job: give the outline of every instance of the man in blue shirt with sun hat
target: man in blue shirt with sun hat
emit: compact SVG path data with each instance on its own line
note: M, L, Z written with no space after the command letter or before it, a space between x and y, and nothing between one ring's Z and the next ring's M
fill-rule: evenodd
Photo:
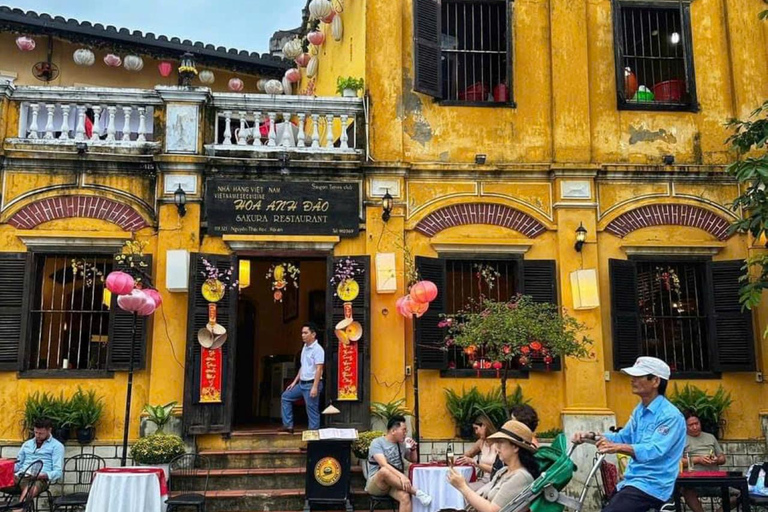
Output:
M624 479L617 487L617 491L603 511L608 512L646 512L650 509L659 509L672 495L686 441L686 424L681 412L664 396L670 376L670 368L664 361L653 357L639 357L632 367L621 369L622 373L630 376L632 392L641 398L641 403L636 406L627 423L618 433L606 433L598 438L597 449L602 454L624 454L631 457ZM578 445L591 434L584 432L576 432L571 440Z

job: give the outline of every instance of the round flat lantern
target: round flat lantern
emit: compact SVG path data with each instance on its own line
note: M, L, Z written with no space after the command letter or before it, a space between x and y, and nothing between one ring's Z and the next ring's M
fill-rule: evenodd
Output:
M127 55L124 60L123 66L126 70L137 72L142 70L144 66L143 60L140 56L134 55Z
M214 83L215 79L214 73L212 71L208 70L204 70L199 73L199 78L202 84L210 84Z
M346 279L340 283L337 287L337 296L342 300L346 302L350 302L357 298L359 294L359 285L357 281L353 279Z
M410 295L416 302L428 303L434 301L438 294L438 290L436 286L433 282L424 280L426 281L419 281L412 286L410 290Z
M105 285L110 292L117 295L125 295L131 293L135 286L135 282L133 278L130 274L120 271L113 271L107 276Z
M76 65L81 66L92 66L95 62L95 58L94 54L90 49L84 48L80 48L73 53L73 59Z
M229 80L228 85L229 90L233 92L240 92L244 89L244 84L242 80L238 78L233 78Z

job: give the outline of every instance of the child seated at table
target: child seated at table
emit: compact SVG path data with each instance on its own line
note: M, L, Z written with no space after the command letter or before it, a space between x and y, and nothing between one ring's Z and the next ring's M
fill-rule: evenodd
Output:
M448 482L462 494L467 504L466 511L471 512L499 512L503 506L510 502L539 476L540 472L534 453L538 450L533 443L533 433L527 426L518 421L510 420L505 423L499 431L489 436L488 441L495 443L504 467L493 476L488 484L476 491L471 489L463 476L452 468L448 471Z

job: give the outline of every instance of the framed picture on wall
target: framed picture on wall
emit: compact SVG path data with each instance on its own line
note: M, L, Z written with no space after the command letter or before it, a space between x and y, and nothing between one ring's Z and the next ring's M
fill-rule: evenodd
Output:
M299 302L298 297L298 289L292 286L286 286L283 295L283 322L288 323L298 317Z

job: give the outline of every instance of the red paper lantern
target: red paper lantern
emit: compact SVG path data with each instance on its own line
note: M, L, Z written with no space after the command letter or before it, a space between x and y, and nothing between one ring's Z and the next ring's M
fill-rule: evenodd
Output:
M125 295L131 293L135 286L135 282L133 278L130 274L120 271L113 271L107 276L105 285L110 292L117 295Z
M403 307L414 315L419 319L429 308L429 303L424 302L424 303L416 301L410 295L406 295L405 300Z
M171 63L166 61L163 61L158 64L158 70L162 77L169 77L173 69L173 67Z
M502 368L502 363L498 361L494 361L492 364L493 369L495 369L497 370Z
M312 56L308 53L303 53L295 59L295 63L300 67L307 67L308 64Z
M410 293L411 297L418 302L427 303L434 301L438 294L438 290L435 284L430 281L420 281L411 286Z
M313 31L307 34L307 40L312 44L316 46L322 45L325 39L325 35L319 31Z
M143 308L145 308L148 302L154 307L154 303L151 298L146 295L142 290L135 288L128 294L119 296L117 300L119 307L125 311L138 313Z
M157 290L153 289L147 289L149 290L145 290L145 294L147 294L153 301L155 305L155 308L159 308L162 304L162 298L160 294Z

